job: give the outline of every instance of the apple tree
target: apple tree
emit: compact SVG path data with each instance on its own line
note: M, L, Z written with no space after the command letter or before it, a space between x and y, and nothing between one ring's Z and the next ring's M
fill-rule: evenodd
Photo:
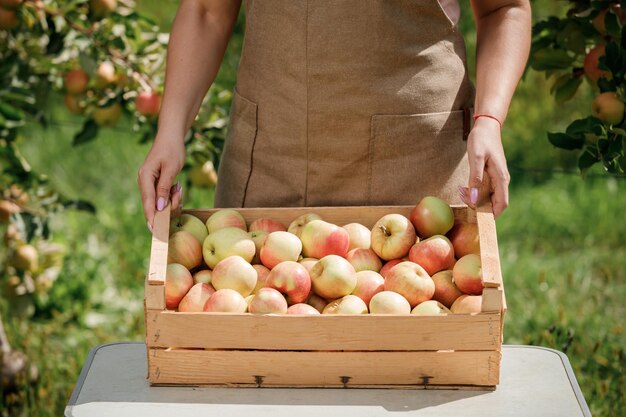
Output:
M586 81L592 86L596 97L590 105L588 117L572 121L565 132L548 132L548 140L556 147L579 152L578 167L583 174L595 164L601 164L606 172L614 174L623 174L625 165L624 152L626 144L626 127L624 123L626 92L626 0L617 1L597 0L569 0L570 5L565 17L552 16L534 25L530 66L535 70L545 72L546 78L552 79L551 93L559 104L575 96L580 86Z

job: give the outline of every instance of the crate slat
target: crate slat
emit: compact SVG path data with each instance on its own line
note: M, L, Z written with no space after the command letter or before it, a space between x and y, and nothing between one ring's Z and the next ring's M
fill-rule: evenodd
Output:
M453 314L439 316L331 315L301 316L289 315L260 315L217 313L191 313L146 311L147 319L146 343L151 347L172 347L226 349L300 350L436 350L443 349L466 350L495 350L500 348L500 313Z
M149 285L164 285L167 267L169 233L170 215L170 205L168 204L162 212L156 212L153 224L153 231L151 248L150 261L147 279Z
M165 285L150 285L147 279L145 281L145 292L144 296L145 308L149 310L158 310L162 311L166 309L165 298Z
M461 385L494 386L499 380L500 351L436 352L332 352L248 351L149 349L149 380L155 384L253 384L257 386L323 386L327 387L374 386L414 386Z
M480 245L480 251L483 285L486 287L501 287L503 283L501 272L499 253L497 240L496 227L491 204L487 204L478 208L476 212Z

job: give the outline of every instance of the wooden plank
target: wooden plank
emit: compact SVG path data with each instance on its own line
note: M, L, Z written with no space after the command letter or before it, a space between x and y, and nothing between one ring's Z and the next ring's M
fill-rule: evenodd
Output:
M477 220L480 244L480 251L483 285L486 287L501 287L503 283L501 272L499 253L497 239L495 220L493 214L491 204L487 204L477 208Z
M223 313L184 313L167 311L161 312L147 310L147 328L146 343L151 347L171 347L227 349L302 350L438 350L443 349L466 350L493 350L500 348L500 313L456 314L436 316L392 315L320 315L316 316L235 314Z
M147 278L145 281L145 291L144 296L145 308L151 310L165 310L166 307L165 302L165 285L150 285Z
M498 288L484 288L483 291L482 297L481 312L502 312L503 306L503 295L502 291Z
M477 351L455 352L451 351L429 352L321 352L210 350L150 349L149 382L157 384L254 384L261 387L282 386L310 386L341 387L381 385L385 386L402 385L434 386L439 385L472 385L493 386L499 382L499 367L501 356L499 351Z
M156 212L153 225L153 232L150 259L147 278L149 285L164 285L167 266L168 244L169 236L170 208L169 203L164 210L160 212Z
M266 208L237 208L236 210L240 212L246 220L248 225L254 220L258 218L270 218L282 222L286 227L295 219L301 215L313 212L318 214L326 221L339 225L343 225L354 222L358 222L370 228L384 215L392 213L397 213L408 217L414 206L345 206L341 207L288 207ZM194 215L204 221L213 213L218 209L190 209L182 212ZM456 219L465 220L467 207L463 205L453 205L452 207Z

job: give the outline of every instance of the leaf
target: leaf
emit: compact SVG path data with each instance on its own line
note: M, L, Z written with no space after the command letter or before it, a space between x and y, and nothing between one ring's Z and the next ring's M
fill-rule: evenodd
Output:
M20 109L4 101L0 101L0 111L7 120L11 120L16 121L23 120L25 117L25 113Z
M595 133L596 126L601 124L600 120L592 116L582 119L578 119L572 122L566 129L566 134L572 136L581 137L579 136L589 132Z
M86 143L96 138L99 130L98 126L93 119L89 119L85 121L85 122L80 132L75 135L73 139L72 145L75 146Z
M568 54L564 49L550 49L546 48L535 51L531 58L531 67L539 71L543 71L553 69L566 69L574 62L574 58Z
M90 201L83 200L77 199L79 200L68 200L63 202L62 204L64 208L72 209L89 212L89 213L94 214L96 213L96 208Z
M579 156L578 161L578 166L581 172L583 172L587 170L596 163L599 162L598 156L592 152L588 148Z
M573 98L583 81L581 77L574 78L568 77L568 78L557 87L556 87L554 95L557 103L563 103Z
M574 137L564 133L557 133L547 132L548 139L553 146L560 148L570 150L581 149L585 142L583 138Z
M621 29L618 17L613 9L609 9L605 16L605 25L607 34L616 38L620 36Z

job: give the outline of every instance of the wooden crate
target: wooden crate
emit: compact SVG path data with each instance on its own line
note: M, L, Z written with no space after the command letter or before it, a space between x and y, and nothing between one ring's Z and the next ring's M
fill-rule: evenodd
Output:
M443 388L493 390L499 381L504 313L506 309L494 220L490 205L474 210L462 206L453 206L456 219L478 223L484 286L482 312L477 314L454 314L435 316L391 315L324 315L312 316L215 313L183 313L166 310L164 294L169 226L169 208L156 215L149 270L145 285L145 308L146 342L148 353L148 379L152 385L215 385L261 387L356 387L432 389ZM318 213L326 220L340 225L357 221L370 228L383 214L398 213L408 216L413 206L382 206L376 207L257 208L239 209L248 222L261 217L269 217L287 224L300 215L309 212ZM186 212L205 220L216 210L188 210Z

